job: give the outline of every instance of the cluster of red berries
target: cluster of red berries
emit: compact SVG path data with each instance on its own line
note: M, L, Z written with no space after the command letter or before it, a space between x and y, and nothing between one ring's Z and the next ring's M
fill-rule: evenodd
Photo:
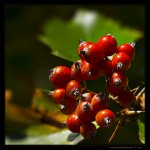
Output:
M106 128L111 127L114 123L115 119L115 115L113 111L109 109L109 103L110 99L104 92L96 93L85 88L83 83L87 80L95 80L101 77L106 77L106 88L109 93L114 96L118 96L118 100L120 104L123 108L131 106L133 101L135 100L135 96L130 91L128 85L128 79L126 75L125 76L125 71L129 69L131 65L131 61L134 59L135 51L134 47L134 43L121 44L119 47L115 38L112 35L108 34L99 38L97 43L80 41L78 49L78 54L81 60L74 62L70 68L63 66L58 66L50 70L49 80L56 89L49 92L49 93L56 103L63 114L68 115L68 117L66 121L66 125L69 130L75 133L79 133L86 139L96 136L96 126L91 122L95 121L102 128ZM112 59L109 59L109 56L112 56Z

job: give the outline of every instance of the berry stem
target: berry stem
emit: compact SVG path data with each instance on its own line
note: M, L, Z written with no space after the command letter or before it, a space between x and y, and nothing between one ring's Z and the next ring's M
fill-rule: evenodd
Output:
M121 122L121 119L119 120L114 131L113 132L108 142L108 144L111 143L112 140L117 132L119 128L119 127L124 125L127 117L126 113L127 111L127 109L124 109L122 110L126 112L124 113L123 114L123 118ZM121 112L122 112L122 111L121 110Z
M113 132L108 142L108 144L111 143L111 142L115 135L121 125L121 120L119 120L114 131Z

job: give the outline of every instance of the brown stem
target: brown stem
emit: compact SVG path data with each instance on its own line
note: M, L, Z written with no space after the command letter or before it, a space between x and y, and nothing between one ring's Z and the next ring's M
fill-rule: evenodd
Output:
M137 87L129 91L133 92L134 96L136 94L140 87L141 86L137 86Z
M108 144L111 143L111 142L115 135L121 125L121 120L119 120L114 131L113 132L108 142Z
M135 111L126 111L126 115L132 115L139 114L144 112L146 111L137 110Z
M143 93L145 92L145 86L138 94L136 97L136 101L138 101Z

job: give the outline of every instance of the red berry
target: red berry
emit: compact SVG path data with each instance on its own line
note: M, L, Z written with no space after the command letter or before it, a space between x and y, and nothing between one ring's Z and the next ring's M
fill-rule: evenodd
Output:
M95 113L96 113L101 110L104 109L108 108L108 104L109 100L107 96L103 93L101 91L101 93L94 95L94 96L91 101L92 109Z
M115 115L113 111L112 113L112 111L108 109L103 109L105 110L100 110L96 115L96 121L98 125L102 128L108 128L112 126L114 124L115 120Z
M122 92L118 95L118 100L122 107L125 108L132 106L132 103L133 105L136 99L135 96L132 92L129 91L131 90L127 90Z
M69 115L66 121L66 125L67 127L71 132L78 133L80 132L80 128L81 122L76 113L72 113L74 114Z
M79 82L75 80L71 80L71 82L70 80L66 86L66 95L72 98L76 98L80 96L82 91L82 87Z
M103 36L98 39L98 44L102 51L104 51L105 56L110 56L114 54L117 50L117 41L116 40L112 35L108 34L104 36Z
M120 93L126 89L127 88L123 88L121 89L117 88L114 86L110 84L107 84L106 87L106 89L109 93L110 94L114 96L116 96L120 94Z
M86 92L88 93L83 93L81 96L81 100L84 101L91 102L92 98L95 94L94 92Z
M64 66L58 66L50 70L50 72L49 79L53 86L61 88L65 87L66 85L71 79L72 78L70 69L68 67Z
M108 82L108 84L112 86L113 87L120 89L124 88L128 86L128 79L126 75L122 72L115 72L109 77Z
M54 99L55 103L60 104L61 100L63 100L66 94L65 89L61 88L57 88L59 89L56 89L52 91L49 92L49 95Z
M101 58L102 60L104 56L104 52L100 49L98 44L97 43L89 42L83 42L79 45L78 52L80 58L85 60L86 62L90 63L94 64L92 63L97 63Z
M75 62L74 62L71 67L71 70L72 78L79 82L81 82L83 80L82 77L82 72L81 71L83 63L83 60L79 60Z
M85 138L83 139L88 139L94 137L95 137L97 130L96 131L96 126L92 123L88 123L86 124L82 124L80 127L80 134Z
M112 65L114 69L114 70L123 71L128 70L130 68L131 64L131 60L128 54L127 54L123 52L121 52L117 53L113 58L112 61Z
M119 46L118 46L117 50L117 54L119 52L123 52L129 55L130 59L133 60L135 55L135 51L134 44L136 44L132 42L131 44L127 43L128 44L122 44Z
M100 61L99 62L99 70L100 76L104 76L109 74L112 73L113 68L112 65L112 61L107 58L104 59Z
M92 111L92 107L90 103L88 102L80 102L77 107L76 110L78 116L82 123L88 123L94 121L95 117L95 113Z
M84 80L95 80L99 78L100 76L100 72L99 74L98 67L100 67L96 64L92 64L88 63L85 61L84 60L83 65L81 72L82 70L82 76Z
M65 97L61 102L62 103L58 105L58 106L60 110L63 114L68 115L73 114L71 113L75 112L77 105L77 101L74 99L69 97Z

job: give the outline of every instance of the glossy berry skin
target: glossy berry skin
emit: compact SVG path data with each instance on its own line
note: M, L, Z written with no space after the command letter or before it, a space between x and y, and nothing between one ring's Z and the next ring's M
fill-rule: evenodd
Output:
M98 65L99 67L98 68L100 76L105 76L112 73L113 68L112 65L112 61L107 58L104 59L100 60L102 61L99 61Z
M104 109L108 108L108 104L109 100L107 96L103 93L101 93L103 92L99 93L95 95L94 96L91 101L92 109L95 113L96 113L101 110Z
M80 96L82 91L82 87L80 83L78 81L74 80L70 80L66 86L66 95L72 98L76 98Z
M123 52L129 55L130 59L133 60L135 56L135 49L133 45L135 45L133 43L129 44L129 43L125 44L120 44L122 45L118 46L117 51L117 53L122 52Z
M96 131L96 126L92 123L88 123L86 124L82 124L80 127L80 133L84 138L85 139L89 139L95 137L97 130Z
M83 59L84 61L84 57L82 53L81 55L82 52L80 51L83 51L84 48L89 46L89 45L93 43L91 42L87 42L83 41L81 42L80 43L78 49L78 54L82 61Z
M71 71L68 67L64 66L58 66L50 70L50 72L49 79L53 86L60 88L64 88L68 82L72 79L71 72Z
M81 100L85 102L85 101L90 102L91 102L92 99L95 94L94 92L85 92L87 93L83 93L81 96Z
M95 117L95 113L92 111L92 107L90 103L88 102L80 102L77 107L76 110L78 116L82 123L88 123L94 121Z
M129 91L131 90L127 90L122 92L118 95L118 100L122 107L125 108L130 107L134 104L136 100L135 95L131 92Z
M89 42L84 42L80 44L78 49L78 53L80 58L85 60L87 62L92 64L97 63L101 58L102 60L104 56L104 52L100 49L98 44L97 43Z
M83 63L82 71L81 69L83 79L86 80L95 80L99 78L100 76L100 74L98 68L99 67L98 64L91 64L85 61Z
M49 92L49 95L52 97L56 104L60 104L61 103L61 99L62 101L66 95L66 92L64 88L58 88L54 90Z
M114 54L117 50L117 41L116 40L112 35L108 34L104 36L103 36L98 39L98 44L102 51L104 51L104 55L106 56L110 56Z
M75 62L74 62L71 67L71 74L73 79L79 82L80 82L85 79L82 78L82 72L81 72L83 64L83 60L79 60Z
M102 128L107 128L112 127L113 123L114 125L115 119L115 115L113 111L112 113L112 111L108 109L103 109L105 110L101 110L97 113L95 119L96 117L96 121L98 125Z
M77 101L74 99L69 97L65 97L61 102L62 103L58 105L58 107L63 114L68 115L73 114L71 113L75 112L77 105Z
M117 71L119 72L115 72L109 77L108 82L109 85L118 89L120 89L124 88L128 86L128 79L126 75L125 76L124 72L123 72Z
M116 87L111 84L106 83L108 84L106 84L106 89L108 92L110 94L114 96L117 96L127 88L122 88L120 89Z
M123 52L121 52L117 53L113 58L112 61L112 65L114 69L114 70L121 71L125 71L129 69L131 65L131 60L128 54L127 54Z
M67 117L66 124L67 128L72 132L76 133L80 133L80 130L81 122L76 113L77 112L73 113Z

